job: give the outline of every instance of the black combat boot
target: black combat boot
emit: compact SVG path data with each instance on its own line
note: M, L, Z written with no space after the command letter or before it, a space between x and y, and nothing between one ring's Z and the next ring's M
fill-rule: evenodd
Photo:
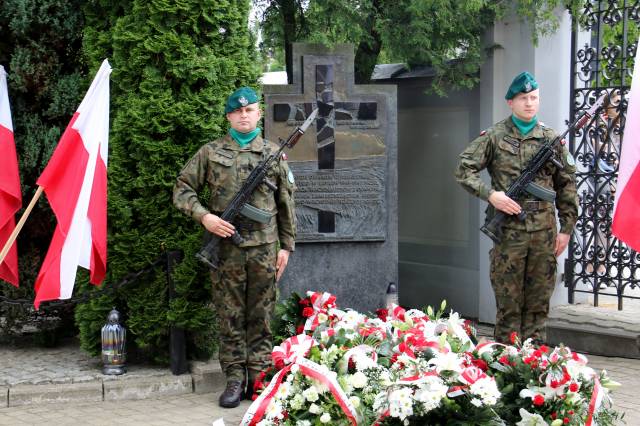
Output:
M243 397L244 389L245 385L243 381L239 380L231 380L227 382L226 388L219 398L219 406L226 408L234 408L238 406Z

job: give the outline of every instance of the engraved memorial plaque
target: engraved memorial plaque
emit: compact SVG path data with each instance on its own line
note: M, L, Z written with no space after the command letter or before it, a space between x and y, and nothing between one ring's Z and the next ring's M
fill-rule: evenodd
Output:
M293 172L297 189L294 196L297 222L296 250L279 285L283 296L294 290L303 295L307 290L326 291L335 294L343 305L362 310L372 310L382 305L389 282L398 282L397 188L397 130L396 87L388 85L355 85L353 68L354 50L352 45L337 45L332 49L316 45L293 44L293 84L265 86L263 91L265 103L265 137L273 141L284 138L318 107L317 119L294 148L287 151L288 162Z
M350 241L384 241L387 236L386 215L387 151L384 143L386 126L381 126L379 119L379 104L384 105L384 98L373 93L362 94L350 90L345 77L348 73L346 57L328 57L312 55L305 55L301 57L305 92L288 95L264 94L267 102L267 138L285 137L294 127L300 125L315 107L319 109L315 126L308 129L305 136L289 154L289 163L295 175L297 189L296 196L297 242ZM386 115L382 112L383 121Z

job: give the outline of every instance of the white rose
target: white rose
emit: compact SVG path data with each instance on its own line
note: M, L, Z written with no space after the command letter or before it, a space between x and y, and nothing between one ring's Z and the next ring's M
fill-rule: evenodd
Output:
M329 413L324 413L320 418L320 422L323 423L328 423L331 421L331 417Z
M312 402L316 402L319 398L319 396L317 390L313 386L303 391L303 395L307 401Z
M381 374L380 375L380 384L385 387L387 387L391 385L392 384L392 380L391 375L387 370L383 370Z
M308 410L310 413L315 414L319 414L320 412L320 407L317 405L312 403L309 407Z
M291 399L290 403L290 407L294 410L298 410L302 408L304 404L305 400L305 399L301 394L297 394Z
M351 396L349 399L354 408L356 408L357 409L360 405L360 398L356 396Z
M350 381L351 385L355 388L362 388L366 386L367 382L367 376L362 372L358 371L351 376Z

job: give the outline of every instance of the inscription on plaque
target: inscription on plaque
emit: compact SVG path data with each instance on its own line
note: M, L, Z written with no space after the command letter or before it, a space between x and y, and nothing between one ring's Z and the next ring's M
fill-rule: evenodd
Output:
M330 238L335 241L350 240L385 240L385 189L382 159L370 159L361 163L363 167L355 170L342 169L330 170L307 170L303 167L295 167L297 191L295 196L297 224L297 240L303 242Z

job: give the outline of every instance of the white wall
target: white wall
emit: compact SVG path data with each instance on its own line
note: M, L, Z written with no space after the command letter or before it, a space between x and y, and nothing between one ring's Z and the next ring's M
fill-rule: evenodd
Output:
M571 19L568 12L558 9L557 14L560 20L560 26L557 32L550 36L540 39L537 48L532 45L529 26L513 14L495 25L488 33L485 39L486 45L498 45L481 70L480 96L480 120L481 128L485 128L511 114L504 97L513 78L522 71L529 71L534 75L540 86L541 108L538 116L541 121L560 132L566 128L565 120L569 119L570 92L571 30ZM483 322L494 323L496 310L494 297L489 278L489 263L488 252L492 245L491 240L482 233L479 244L479 278L480 282L479 301L479 320ZM551 300L551 306L567 303L567 290L561 280L566 252L558 260L558 273L555 291ZM479 207L480 222L483 223L486 203L482 202Z

